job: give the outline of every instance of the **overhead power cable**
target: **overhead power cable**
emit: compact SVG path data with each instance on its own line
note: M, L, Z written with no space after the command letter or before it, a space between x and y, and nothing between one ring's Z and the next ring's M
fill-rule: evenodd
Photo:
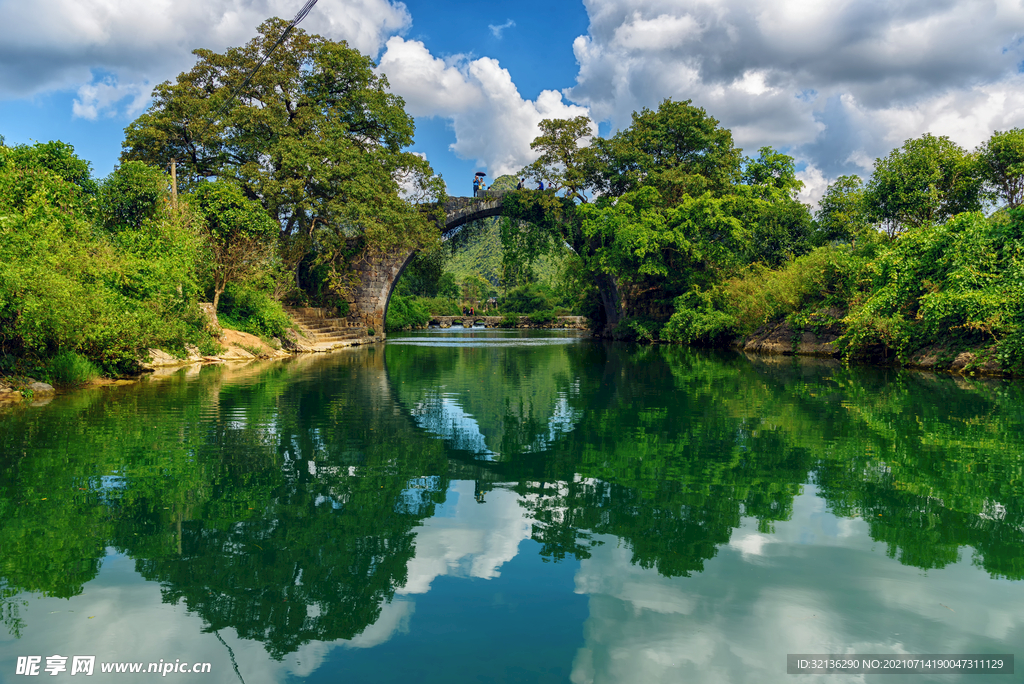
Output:
M273 53L286 39L289 34L308 14L316 4L318 0L307 0L303 6L284 30L281 35L247 76L241 85L234 89L227 99L209 121L198 138L201 140L215 120L219 118L239 93L248 86L252 79Z

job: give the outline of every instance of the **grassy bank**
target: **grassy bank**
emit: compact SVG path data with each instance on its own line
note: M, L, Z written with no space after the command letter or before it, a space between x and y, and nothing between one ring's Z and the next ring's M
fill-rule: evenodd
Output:
M184 356L189 347L208 355L220 350L198 302L210 300L217 270L210 231L201 213L192 209L185 196L172 208L167 191L169 180L164 173L137 162L125 163L106 179L93 180L88 163L78 158L71 147L60 142L10 147L0 144L0 374L32 376L62 387L83 384L100 374L115 375L136 372L147 349L156 348ZM254 276L229 282L221 300L221 313L227 325L263 336L280 335L289 321L280 306L269 295L271 283Z
M783 321L794 334L834 331L836 353L848 359L884 360L909 363L924 350L932 350L949 362L964 351L975 352L977 365L994 362L1004 371L1021 375L1024 367L1024 210L1000 211L988 218L979 213L962 213L941 224L920 226L892 240L879 234L852 242L824 245L773 270L756 263L712 286L678 298L673 316L653 334L656 339L693 344L723 345Z

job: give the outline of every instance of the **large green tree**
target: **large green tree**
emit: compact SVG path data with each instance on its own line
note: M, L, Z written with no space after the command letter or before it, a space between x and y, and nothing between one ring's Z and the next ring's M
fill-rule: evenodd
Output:
M907 140L901 148L892 151L887 157L876 159L873 174L866 191L865 202L872 220L883 227L891 238L906 230L928 224L940 223L959 213L981 210L983 197L981 177L975 157L944 136L937 137L929 133L919 138Z
M1017 128L1004 132L996 131L986 143L979 150L983 176L989 185L1010 208L1019 208L1024 201L1024 129Z
M228 284L256 276L270 266L275 253L274 246L276 224L258 203L245 197L239 187L230 181L220 180L214 182L198 183L194 188L191 200L203 223L203 230L213 257L211 266L214 287L213 308L217 310L220 298Z
M645 109L633 115L632 125L608 139L593 137L589 148L582 145L592 135L587 118L544 122L533 146L543 155L523 172L533 177L550 179L562 193L519 192L506 198L503 237L506 261L528 263L550 250L569 248L576 260L572 273L595 286L600 299L600 316L609 332L624 317L662 316L674 298L732 265L755 260L774 267L809 248L812 224L808 208L796 199L802 184L796 177L794 159L769 147L760 149L758 157L744 159L732 141L731 133L703 110L689 103L665 100L656 111ZM596 201L587 201L587 191L596 195Z
M542 156L525 168L522 175L535 180L549 183L552 189L563 191L565 196L578 202L588 202L587 191L596 181L596 171L594 151L587 143L594 133L594 126L588 116L579 116L572 119L543 119L539 125L541 132L531 144L531 149L540 151Z
M742 160L741 151L733 145L731 132L702 108L693 106L690 100L680 102L667 99L661 103L656 111L645 108L632 116L632 124L609 139L596 140L594 144L601 161L601 188L604 193L618 196L644 185L654 186L670 202L682 194L696 196L708 191L717 194L727 193L739 178Z
M181 185L187 190L210 176L232 178L250 199L258 200L279 224L284 256L295 266L314 249L318 262L328 264L332 282L340 288L346 260L361 247L381 251L424 244L437 239L434 222L403 197L403 189L417 194L418 199L443 196L443 186L424 159L404 149L412 143L414 126L401 98L390 93L385 77L376 73L372 60L344 44L294 29L246 85L245 80L283 32L287 22L274 17L258 27L259 35L248 44L219 53L206 49L195 50L197 65L174 80L155 87L153 106L126 129L122 158L164 166L177 159Z
M869 235L874 232L866 213L863 181L857 176L841 176L829 185L821 199L815 217L817 232L816 236L819 243L838 242L850 242L862 235Z

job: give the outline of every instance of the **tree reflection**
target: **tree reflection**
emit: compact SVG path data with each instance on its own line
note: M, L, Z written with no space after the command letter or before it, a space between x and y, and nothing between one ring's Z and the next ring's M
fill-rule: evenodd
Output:
M766 534L792 514L795 497L811 482L833 514L866 519L870 533L900 563L926 569L946 567L971 547L975 563L997 577L1024 579L1024 499L1021 383L979 382L783 359L765 360L679 349L588 344L462 349L405 346L235 370L208 368L196 377L62 397L46 408L10 410L0 424L0 616L15 635L24 629L21 592L71 597L96 576L108 546L133 558L141 575L160 584L166 602L182 602L213 630L232 628L279 658L312 640L352 639L378 620L382 608L407 581L419 524L431 517L454 479L476 480L474 498L484 506L495 486L516 491L544 559L587 559L601 535L617 536L635 564L674 577L702 572L747 516ZM469 430L482 439L485 449L467 448Z

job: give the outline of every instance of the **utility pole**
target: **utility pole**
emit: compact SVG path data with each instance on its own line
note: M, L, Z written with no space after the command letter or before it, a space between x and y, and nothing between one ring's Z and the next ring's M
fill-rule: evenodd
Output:
M172 209L176 211L178 206L177 197L176 163L176 159L172 158L171 161L171 187L172 195L171 199Z

